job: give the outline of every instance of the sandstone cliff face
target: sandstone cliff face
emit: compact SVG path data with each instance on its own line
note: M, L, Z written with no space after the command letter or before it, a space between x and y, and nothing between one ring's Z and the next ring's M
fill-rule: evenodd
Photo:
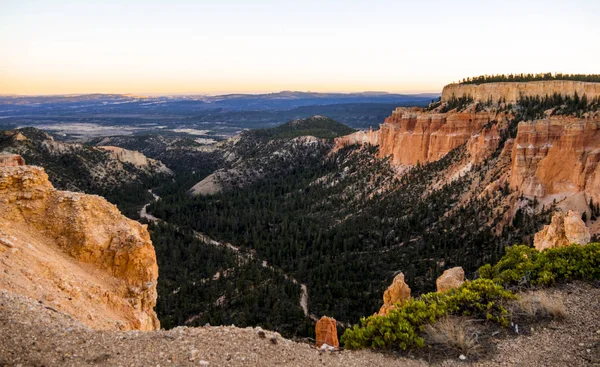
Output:
M600 117L581 119L570 117L552 117L547 119L530 122L521 122L518 126L518 130L512 150L512 164L510 178L510 185L528 197L546 197L559 200L582 191L597 202L600 198L600 137Z
M438 160L452 150L465 143L474 134L480 131L494 116L489 112L476 112L472 109L464 112L456 112L440 113L424 111L419 108L396 108L380 127L379 131L358 132L347 136L336 139L336 149L353 143L379 145L379 157L391 156L391 165L398 166L413 166L419 162L424 163ZM484 133L483 142L499 138L493 136L494 131ZM487 144L494 148L492 144Z
M575 244L585 245L589 243L591 239L590 233L582 219L580 213L569 210L567 214L561 212L554 215L550 225L546 225L542 230L535 234L534 245L537 250L542 251L551 248L563 247Z
M153 309L156 303L156 284L158 273L155 253L146 226L123 217L116 207L98 196L54 190L43 168L31 166L0 167L0 268L7 276L0 277L0 288L23 294L47 303L51 306L71 315L93 328L154 330L159 328L159 322Z
M538 81L534 82L508 82L476 84L450 84L444 87L442 94L442 102L450 100L453 96L460 97L464 95L471 95L475 101L487 102L490 97L495 104L501 98L506 100L506 103L515 103L519 98L520 94L528 96L543 96L558 93L564 95L574 95L576 91L579 96L586 94L588 98L592 98L600 96L600 83L595 83L575 81Z

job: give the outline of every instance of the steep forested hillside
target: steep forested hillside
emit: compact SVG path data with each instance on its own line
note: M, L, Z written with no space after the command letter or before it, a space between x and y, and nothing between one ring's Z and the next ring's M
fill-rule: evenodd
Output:
M100 195L118 206L120 210L130 217L136 218L140 208L152 198L147 189L159 183L171 181L172 173L160 162L150 162L146 165L138 165L117 159L106 150L78 143L67 143L55 141L52 136L36 128L23 128L14 130L0 131L0 151L6 151L20 154L25 160L27 164L42 166L45 170L54 186L59 189Z

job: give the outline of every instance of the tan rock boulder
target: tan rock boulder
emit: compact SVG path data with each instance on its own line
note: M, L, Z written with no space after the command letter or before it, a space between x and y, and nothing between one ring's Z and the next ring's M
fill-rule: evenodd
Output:
M381 315L387 315L390 310L394 309L396 303L402 303L410 299L410 293L411 291L409 287L405 282L403 273L398 273L400 274L396 275L392 283L384 293L383 299L384 303L380 310L378 314Z
M590 242L591 238L589 231L582 219L580 213L569 210L566 215L562 212L554 214L550 225L546 225L542 230L535 234L534 241L534 246L538 251L542 251L546 249L569 246L573 244L577 244L584 245Z
M316 332L316 346L320 347L324 344L331 345L329 346L339 347L339 343L337 334L336 319L324 316L317 321L315 330Z
M464 270L460 267L455 267L450 269L445 270L441 276L436 280L437 292L445 292L451 289L457 288L464 283Z

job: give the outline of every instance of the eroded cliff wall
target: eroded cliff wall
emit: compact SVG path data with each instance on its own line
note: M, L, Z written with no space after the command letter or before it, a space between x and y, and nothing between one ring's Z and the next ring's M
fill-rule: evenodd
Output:
M158 270L155 253L146 226L122 216L115 206L98 196L55 190L42 168L33 166L0 166L0 271L3 275L0 279L0 288L28 296L70 315L91 327L100 329L143 330L159 329L159 324L154 308L157 296L156 289Z
M575 91L579 96L586 94L588 98L592 98L600 96L600 83L573 81L565 81L558 80L554 81L518 82L507 82L476 84L450 84L444 87L442 93L442 102L448 102L453 96L460 97L464 95L472 96L475 101L487 102L490 97L495 104L501 98L506 100L506 103L516 103L521 94L528 96L543 96L558 93L564 95L574 95Z
M463 144L493 119L496 115L489 112L477 112L473 109L461 112L455 112L441 113L425 111L419 108L401 108L395 109L380 127L380 131L362 131L336 139L336 149L352 144L366 144L379 145L379 157L385 157L390 156L392 166L413 166L419 162L424 163L438 160L452 150ZM483 137L490 139L490 133Z
M548 197L559 200L579 192L584 192L588 198L592 198L596 203L600 198L600 133L600 115L580 119L572 117L554 116L546 119L519 123L517 133L512 150L512 162L510 178L511 186L529 197Z

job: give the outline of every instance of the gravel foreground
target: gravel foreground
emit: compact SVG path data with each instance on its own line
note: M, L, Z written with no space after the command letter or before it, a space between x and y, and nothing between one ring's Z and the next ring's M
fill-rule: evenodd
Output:
M255 328L220 327L178 328L166 331L146 332L133 331L125 332L92 330L70 317L27 297L4 291L0 292L0 366L245 366L428 366L426 361L367 351L320 352L310 345L284 339L278 333ZM436 364L446 366L600 366L600 288L585 283L574 283L547 292L564 297L568 314L565 320L559 322L553 321L526 336L509 337L497 340L497 353L479 361L459 361L458 356Z

